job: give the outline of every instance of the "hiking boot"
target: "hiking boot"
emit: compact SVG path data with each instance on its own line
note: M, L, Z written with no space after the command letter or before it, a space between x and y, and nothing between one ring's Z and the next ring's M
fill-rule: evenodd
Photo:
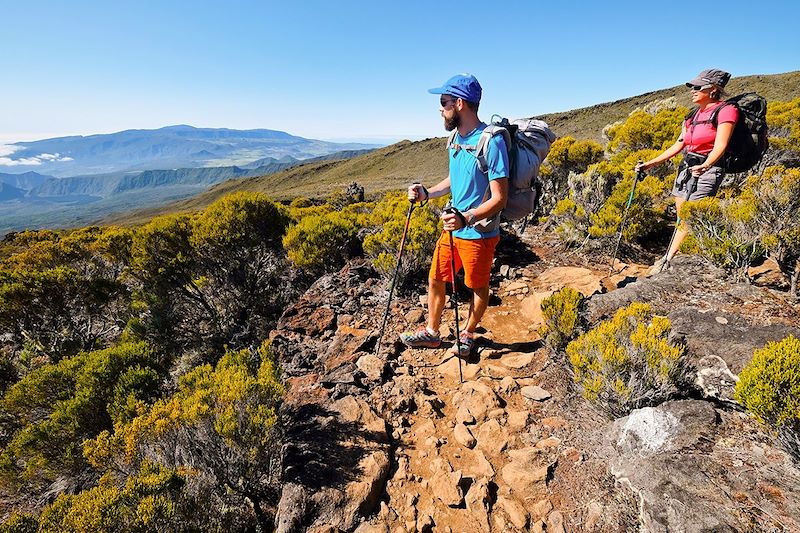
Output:
M459 338L459 343L456 343L451 347L450 352L462 358L467 358L470 354L474 345L475 340L473 336L465 331L461 331ZM460 350L458 349L460 344Z
M666 270L670 269L670 264L669 259L668 261L666 257L662 257L657 260L649 270L648 272L648 276L652 276Z
M438 348L441 344L441 339L439 335L431 334L425 326L421 326L416 332L405 332L400 335L400 341L405 345L409 347L416 348L424 347L431 348Z

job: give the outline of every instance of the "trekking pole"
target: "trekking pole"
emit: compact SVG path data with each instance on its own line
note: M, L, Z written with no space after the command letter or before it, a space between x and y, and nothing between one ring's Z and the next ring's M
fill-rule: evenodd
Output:
M453 232L449 231L449 237L450 257L452 281L452 300L455 319L455 330L457 353L457 357L459 365L459 377L460 383L463 383L463 379L461 357L461 349L459 325L458 305L456 281L455 256L453 236ZM458 212L453 206L445 208L444 212L454 214Z
M412 212L415 207L414 200L410 200L410 203L405 222L405 224L396 261L396 266L392 281L390 286L388 299L386 309L383 318L376 346L375 355L379 354L382 339L390 308L393 292L397 281L408 232Z
M609 270L609 276L613 274L614 262L615 262L618 250L622 237L624 227L627 217L628 212L633 200L636 186L638 181L644 177L644 171L638 170L635 174L633 185L626 204L620 225L619 232L611 262ZM643 163L639 160L639 164Z

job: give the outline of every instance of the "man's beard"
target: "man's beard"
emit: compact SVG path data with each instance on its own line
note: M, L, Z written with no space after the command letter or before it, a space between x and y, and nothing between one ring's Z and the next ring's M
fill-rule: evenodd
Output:
M460 124L460 116L456 112L451 119L444 116L444 124L446 131L450 132L457 128Z

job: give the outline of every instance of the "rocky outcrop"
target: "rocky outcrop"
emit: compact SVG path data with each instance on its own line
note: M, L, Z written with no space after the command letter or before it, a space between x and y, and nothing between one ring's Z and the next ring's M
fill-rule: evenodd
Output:
M797 469L786 455L773 449L768 450L742 438L737 414L722 416L708 402L692 400L668 402L657 407L640 409L610 424L606 432L605 451L609 460L609 470L618 484L634 492L639 502L639 518L643 531L655 533L677 531L707 532L748 530L756 524L750 522L752 514L773 518L768 523L759 523L760 531L793 531L800 527L800 500L779 487L797 487L800 480Z
M686 345L689 365L693 368L692 378L697 388L704 396L725 401L733 401L733 392L738 374L750 360L755 349L763 347L767 342L780 340L791 334L800 336L800 329L792 324L800 309L788 307L786 302L764 289L743 283L735 284L727 280L723 272L698 256L677 255L672 268L651 278L642 278L617 290L592 297L587 306L587 321L592 324L609 317L618 309L636 301L649 303L655 312L666 316L671 320L674 334L682 338Z
M314 284L298 303L286 311L271 338L273 347L288 377L289 392L281 412L287 432L283 455L283 487L277 513L276 531L282 533L319 529L352 530L362 518L375 510L389 475L392 460L386 423L368 402L366 382L380 378L386 362L363 359L374 340L354 315L363 312L365 300L371 296L369 282L374 273L366 267L353 266L334 276L323 277Z

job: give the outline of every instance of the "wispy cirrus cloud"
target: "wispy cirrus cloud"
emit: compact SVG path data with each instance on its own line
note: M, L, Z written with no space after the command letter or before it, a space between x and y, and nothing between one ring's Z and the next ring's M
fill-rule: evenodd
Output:
M13 159L11 156L22 148L18 146L10 145L0 145L0 166L35 166L40 165L46 162L63 162L72 161L73 157L63 156L59 153L52 154L44 153L35 156Z

